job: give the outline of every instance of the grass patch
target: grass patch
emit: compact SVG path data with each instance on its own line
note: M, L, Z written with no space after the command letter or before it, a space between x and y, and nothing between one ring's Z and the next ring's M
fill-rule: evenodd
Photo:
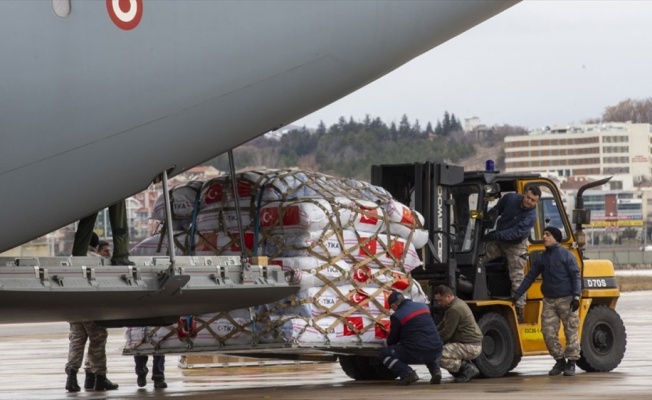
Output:
M620 291L625 292L633 291L652 290L652 276L618 276L616 277Z

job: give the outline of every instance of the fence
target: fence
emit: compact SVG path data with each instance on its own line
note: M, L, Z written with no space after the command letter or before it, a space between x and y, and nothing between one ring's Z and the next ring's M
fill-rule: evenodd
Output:
M614 249L590 249L585 251L585 256L590 259L603 259L612 261L612 262L616 268L625 268L648 269L652 268L652 251L646 251L626 249Z

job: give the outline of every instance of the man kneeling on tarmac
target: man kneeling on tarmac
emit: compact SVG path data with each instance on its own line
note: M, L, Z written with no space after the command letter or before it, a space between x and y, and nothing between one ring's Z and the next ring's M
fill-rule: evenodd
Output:
M390 318L390 331L387 340L387 347L380 352L380 361L389 369L400 377L399 385L408 385L419 380L418 374L407 364L425 364L429 370L431 377L430 384L437 384L441 383L441 374L438 361L442 353L442 343L431 315L428 305L414 302L405 298L401 293L393 291L388 298L389 307L394 311Z
M441 366L454 376L456 383L468 382L479 374L477 367L471 362L481 354L483 337L482 333L468 305L462 300L456 297L448 286L440 285L434 289L434 297L439 306L445 310L443 319L437 326L441 339L444 343L442 355L440 360Z

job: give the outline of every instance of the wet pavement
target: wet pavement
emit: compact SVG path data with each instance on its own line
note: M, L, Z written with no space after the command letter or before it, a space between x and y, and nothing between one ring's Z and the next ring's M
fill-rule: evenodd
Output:
M150 381L145 388L137 388L133 368L133 358L120 355L124 329L111 329L107 349L109 365L109 379L121 386L117 391L66 393L64 367L67 355L67 323L0 325L0 399L105 399L162 398L272 399L297 400L373 399L402 397L406 399L531 399L652 399L652 338L647 329L652 326L652 291L622 293L617 309L626 326L628 337L625 358L617 369L608 373L585 373L579 369L575 377L549 377L547 373L554 361L548 356L525 357L512 373L505 377L496 379L478 379L466 384L453 384L451 376L444 372L444 384L436 386L429 385L429 375L425 367L415 367L422 380L408 387L397 386L391 382L355 382L348 378L336 363L217 368L182 369L178 365L178 356L167 356L166 376L169 387L164 390L154 390ZM83 373L78 376L83 382Z

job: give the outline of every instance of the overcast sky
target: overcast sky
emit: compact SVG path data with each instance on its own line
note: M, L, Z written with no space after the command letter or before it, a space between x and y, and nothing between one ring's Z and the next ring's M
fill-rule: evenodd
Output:
M379 117L387 123L398 122L405 113L412 124L417 118L424 129L428 121L435 124L446 110L460 118L478 116L485 125L511 124L533 129L547 125L579 123L589 118L599 118L605 108L627 98L640 99L652 97L652 1L581 1L525 0L491 19L456 37L354 93L294 123L315 128L321 120L328 126L336 123L340 116L362 120L366 114Z

